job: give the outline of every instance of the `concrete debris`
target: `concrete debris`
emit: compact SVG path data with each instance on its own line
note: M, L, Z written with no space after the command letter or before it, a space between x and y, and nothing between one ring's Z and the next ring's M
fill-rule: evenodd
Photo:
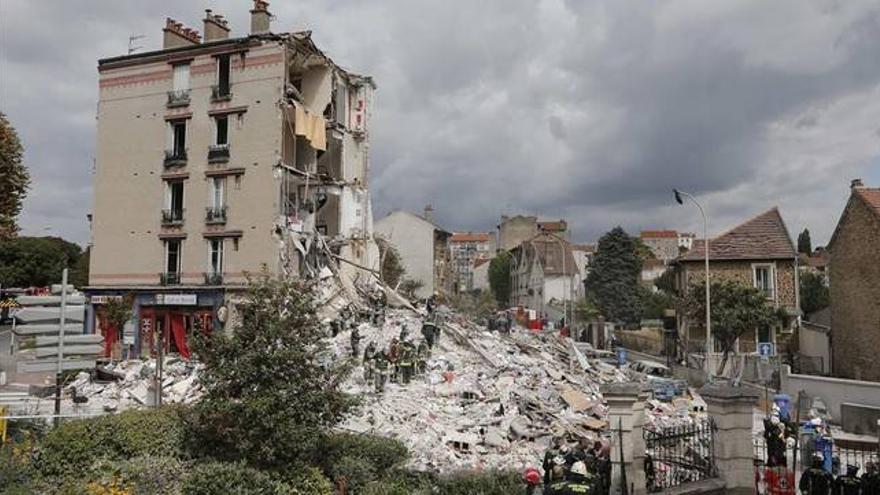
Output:
M424 374L416 376L409 384L389 383L382 394L377 394L373 386L365 380L361 362L343 387L346 392L363 396L364 405L343 423L342 428L351 431L372 433L400 439L411 451L410 468L443 472L457 469L519 468L529 465L538 466L553 435L564 435L573 440L580 438L598 439L606 427L607 409L602 405L601 384L629 380L621 370L598 360L589 363L582 353L573 353L570 342L553 334L535 334L520 328L508 335L492 331L450 314L442 326L442 336L434 346ZM357 325L362 347L372 343L379 349L388 349L393 339L401 336L401 329L417 345L422 339L420 314L408 310L387 309L384 321L377 324L362 322ZM345 328L331 340L336 359L351 359L351 330Z
M87 397L88 401L108 412L133 408L152 406L156 402L153 381L157 362L153 359L124 361L102 367L102 372L93 376L87 372L80 372L66 390L77 396ZM171 356L166 358L163 364L162 396L163 403L192 403L201 396L202 390L198 378L200 365Z

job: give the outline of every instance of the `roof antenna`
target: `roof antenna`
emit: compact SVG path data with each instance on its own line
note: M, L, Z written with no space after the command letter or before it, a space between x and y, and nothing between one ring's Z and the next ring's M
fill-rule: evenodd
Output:
M133 43L138 40L145 38L145 35L133 35L128 37L128 53L129 55L144 47L141 46L133 46Z

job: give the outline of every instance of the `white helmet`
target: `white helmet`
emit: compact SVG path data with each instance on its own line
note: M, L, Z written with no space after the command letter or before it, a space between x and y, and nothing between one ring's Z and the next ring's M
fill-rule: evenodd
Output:
M554 457L553 462L556 465L560 466L565 464L565 460L563 456L560 456L558 455Z
M571 474L577 474L583 476L587 476L587 469L585 464L581 461L577 461L572 465L571 470Z
M770 418L770 423L775 426L780 424L780 420L778 416L775 415Z
M822 421L821 418L814 418L810 421L813 426L820 426L822 425Z

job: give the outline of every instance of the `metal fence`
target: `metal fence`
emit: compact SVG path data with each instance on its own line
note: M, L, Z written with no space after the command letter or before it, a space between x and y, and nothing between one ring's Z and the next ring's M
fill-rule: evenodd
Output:
M833 474L837 474L845 471L847 464L860 467L860 473L864 472L867 462L877 463L880 458L880 453L876 444L870 446L866 444L858 445L851 445L846 442L835 442L832 447L832 456ZM794 470L798 475L810 465L813 450L808 442L802 441L796 446L786 448L786 468ZM765 439L757 436L753 441L755 466L765 466L768 460L768 452Z
M663 428L658 430L644 430L643 436L646 446L645 469L647 488L649 492L657 492L687 483L712 478L718 476L715 461L715 433L717 428L712 417L699 420L693 424Z

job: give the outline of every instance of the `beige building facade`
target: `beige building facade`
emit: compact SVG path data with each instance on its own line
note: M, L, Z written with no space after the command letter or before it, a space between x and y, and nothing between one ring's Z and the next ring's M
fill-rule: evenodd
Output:
M100 60L91 262L89 293L96 302L123 295L133 295L139 331L126 348L138 352L164 334L166 347L183 352L174 335L193 331L198 326L216 327L230 296L245 285L249 274L314 275L327 251L365 267L376 265L368 177L368 123L375 86L370 78L344 71L315 46L309 32L273 34L267 1L255 0L251 15L251 33L234 38L224 17L206 10L203 39L198 32L168 18L165 25L163 49ZM91 305L89 328L105 332L101 302Z

